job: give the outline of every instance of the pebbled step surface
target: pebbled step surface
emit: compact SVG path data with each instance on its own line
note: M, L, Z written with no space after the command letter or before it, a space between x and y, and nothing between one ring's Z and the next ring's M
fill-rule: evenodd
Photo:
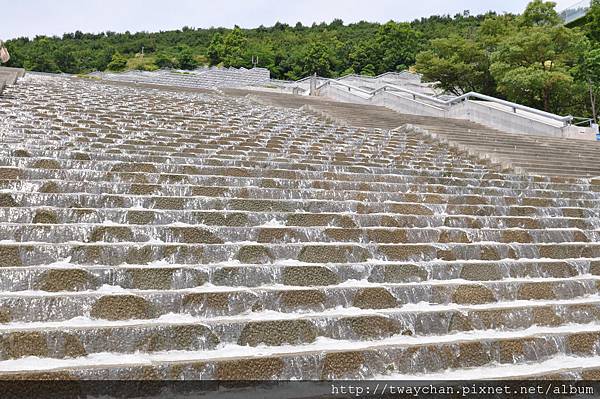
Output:
M496 376L512 367L509 377L560 375L586 379L599 369L600 313L600 180L583 177L568 160L576 151L591 159L594 149L575 144L559 153L534 140L517 152L510 147L519 140L466 122L395 114L381 108L229 89L217 91L28 74L0 98L0 379L216 379L438 377L441 373ZM502 161L507 156L523 167L542 146L547 150L535 159L536 168L551 170L545 159L555 159L565 166L554 176L523 175ZM492 161L443 139L453 137L475 148L481 133L490 137L502 162Z

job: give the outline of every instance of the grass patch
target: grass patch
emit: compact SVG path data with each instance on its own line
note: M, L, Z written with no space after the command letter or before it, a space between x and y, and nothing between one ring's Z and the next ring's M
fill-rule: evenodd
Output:
M76 74L78 75L74 75L78 78L88 79L95 80L101 80L101 78L97 76L88 75L82 74Z
M160 68L154 64L156 57L152 55L148 55L143 57L134 57L127 60L127 65L126 70L133 70L154 71Z

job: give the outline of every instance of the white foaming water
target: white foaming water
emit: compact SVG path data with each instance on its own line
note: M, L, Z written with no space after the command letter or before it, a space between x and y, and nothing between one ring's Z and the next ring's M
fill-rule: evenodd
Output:
M93 292L97 293L106 294L104 293L111 294L124 294L132 292L120 286L119 286L104 284L95 291Z
M244 264L237 259L231 259L229 260L216 263L212 263L211 265L216 266L222 266L226 267L231 266L240 266Z
M49 264L44 266L48 268L77 268L81 267L79 265L75 265L71 263L71 258L70 256L68 257Z
M161 260L156 260L146 264L140 266L155 267L161 267L174 266L168 262L168 261L164 259L159 259Z
M600 367L600 357L580 357L563 355L559 355L540 362L526 364L496 364L489 366L464 369L453 369L438 373L418 374L402 374L380 375L373 377L377 380L395 380L399 381L414 380L442 381L447 380L486 380L519 377L533 377L556 372L589 368L595 368Z
M536 336L546 336L552 334L583 332L600 332L600 325L596 324L580 325L571 324L558 327L541 327L535 326L524 330L514 331L504 331L490 330L465 332L442 336L422 336L418 337L399 335L379 340L375 343L368 341L335 340L330 338L318 337L313 343L304 345L260 346L253 347L234 344L221 344L215 350L195 351L172 351L148 353L121 354L107 353L97 353L74 359L55 359L30 357L0 361L0 372L46 370L51 370L72 367L111 366L127 367L133 365L144 365L159 362L199 361L223 360L232 358L288 355L292 354L305 355L327 351L334 347L336 351L349 350L374 350L392 345L422 345L446 343L458 341L478 341L486 339L515 339ZM589 358L585 361L600 365L600 358ZM519 365L530 370L542 363ZM559 365L561 369L567 367L565 363L555 362L552 366ZM510 364L512 375L515 375L515 366ZM394 375L393 379L400 379L407 376ZM456 378L463 378L463 374L456 374ZM427 374L427 379L436 379ZM445 376L439 379L452 379ZM582 368L583 363L575 365ZM540 369L536 368L538 374Z
M269 221L257 227L267 227L276 228L283 227L287 227L287 225L278 220L274 218Z
M194 225L182 222L174 222L169 224L166 226L175 227L197 227L197 225Z

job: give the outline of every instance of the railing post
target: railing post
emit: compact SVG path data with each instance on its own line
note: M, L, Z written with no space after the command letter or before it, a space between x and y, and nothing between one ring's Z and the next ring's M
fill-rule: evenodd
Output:
M310 88L309 95L311 96L315 96L316 94L316 73L310 76Z

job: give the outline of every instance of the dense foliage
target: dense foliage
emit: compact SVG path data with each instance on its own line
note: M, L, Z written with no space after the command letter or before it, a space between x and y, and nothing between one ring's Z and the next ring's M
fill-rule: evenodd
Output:
M346 25L340 20L308 26L299 23L294 26L278 23L269 28L262 26L254 29L226 28L197 29L185 27L181 30L151 33L146 32L130 33L107 32L96 34L78 32L65 34L61 37L38 36L33 39L21 38L6 41L12 57L10 65L43 72L83 73L98 70L119 70L128 68L151 69L170 67L185 69L195 68L199 64L252 67L252 58L258 58L258 66L269 68L274 78L297 79L316 72L320 75L334 77L351 72L371 74L377 74L387 71L404 69L414 64L417 53L426 46L430 39L446 35L450 32L459 35L467 34L478 26L485 16L470 16L466 13L454 16L436 16L415 21L409 24L391 22L384 24L361 22ZM123 57L128 61L123 66Z
M361 22L346 25L340 20L308 26L298 23L294 26L278 23L271 27L261 26L255 29L225 28L196 29L185 27L181 30L151 33L138 32L88 34L77 31L58 37L17 38L6 42L12 57L9 65L45 72L84 73L97 70L154 69L165 68L193 69L200 65L218 65L250 68L257 59L257 66L268 68L274 78L296 80L314 73L326 77L335 77L351 73L370 75L412 68L423 74L426 80L437 81L444 90L457 94L474 91L501 97L554 112L590 116L592 112L591 100L600 90L600 0L592 0L592 8L585 23L580 28L568 28L561 25L554 3L541 0L533 0L521 15L487 13L483 15L471 16L468 11L454 16L434 16L407 23L388 22L384 24Z
M454 93L473 91L504 97L510 100L557 113L572 113L578 115L592 115L589 88L591 82L593 92L599 89L598 80L591 71L600 66L593 66L598 60L594 55L600 47L594 37L600 25L594 25L593 19L582 29L563 26L552 2L533 0L521 16L487 16L472 34L431 40L430 49L417 55L417 69L429 80L440 81L443 88ZM600 0L594 0L592 14L600 10Z

